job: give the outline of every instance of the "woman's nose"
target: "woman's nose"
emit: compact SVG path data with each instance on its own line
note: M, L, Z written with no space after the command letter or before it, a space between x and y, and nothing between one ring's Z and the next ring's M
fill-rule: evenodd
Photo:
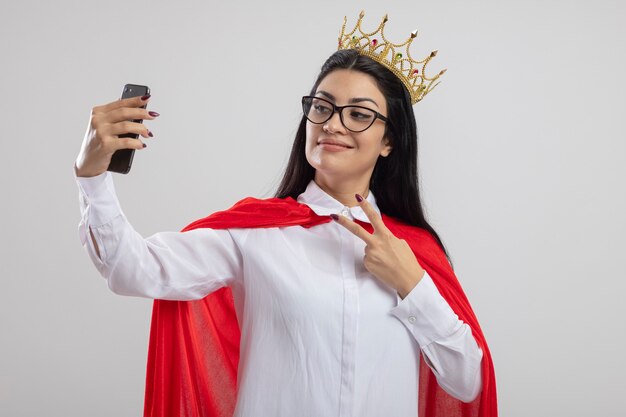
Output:
M332 132L339 132L337 131L345 132L345 127L344 127L340 117L339 111L335 111L329 120L324 124L327 128L327 130L331 131Z

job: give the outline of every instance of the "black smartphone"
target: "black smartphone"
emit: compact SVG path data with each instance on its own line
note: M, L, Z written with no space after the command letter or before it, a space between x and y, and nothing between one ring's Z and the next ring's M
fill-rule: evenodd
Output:
M111 161L107 169L109 171L126 174L130 171L135 150L133 149L118 149L112 156ZM126 84L123 89L121 97L122 99L150 94L150 90L149 87L142 85ZM129 133L118 135L121 138L128 138L128 137L137 139L140 134ZM137 123L143 123L143 119L131 120ZM140 108L147 108L147 103Z

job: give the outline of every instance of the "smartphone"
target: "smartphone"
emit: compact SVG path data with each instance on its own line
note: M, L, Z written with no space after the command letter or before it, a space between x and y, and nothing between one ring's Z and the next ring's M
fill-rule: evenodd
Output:
M109 171L125 174L129 173L132 163L135 151L134 149L118 149L112 156L111 161L107 169ZM150 94L150 90L148 86L132 84L126 84L123 89L121 99L122 99ZM118 135L121 138L138 138L140 134L129 133ZM131 120L137 123L143 123L143 119ZM147 103L140 108L147 108Z

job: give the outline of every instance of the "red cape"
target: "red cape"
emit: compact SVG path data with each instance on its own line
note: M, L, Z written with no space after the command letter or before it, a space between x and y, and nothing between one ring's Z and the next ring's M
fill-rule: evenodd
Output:
M154 300L148 355L144 417L232 417L236 402L240 333L231 290L226 286L197 301ZM473 310L444 253L434 238L426 230L405 224L382 213L383 222L396 237L406 240L420 264L429 274L441 294L461 320L471 327L472 333L483 352L482 367L482 392L472 403L464 403L445 392L437 383L434 375L421 356L419 390L419 417L497 417L497 406L495 377L491 354ZM218 212L189 224L181 232L204 227L216 229L294 226L310 227L331 221L330 216L318 216L307 206L289 197L284 199L272 198L262 200L249 197L238 202L228 210ZM371 224L356 221L371 233Z

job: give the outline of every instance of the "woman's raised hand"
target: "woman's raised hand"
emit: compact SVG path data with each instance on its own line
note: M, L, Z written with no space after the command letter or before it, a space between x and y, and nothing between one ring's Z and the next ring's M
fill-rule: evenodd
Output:
M142 119L152 120L160 114L140 108L149 101L149 95L147 98L137 97L122 99L103 105L93 107L88 125L79 154L75 162L75 169L77 177L90 177L99 175L107 170L114 152L119 149L134 149L139 150L146 147L141 140L132 138L119 138L119 134L132 133L138 134L145 138L153 136L144 124L135 122L131 120Z
M423 277L425 273L407 242L403 239L399 239L387 228L382 219L369 202L359 195L355 195L357 201L370 221L374 232L370 233L357 223L341 215L331 214L333 219L366 243L364 261L365 268L377 278L397 291L401 298L405 298Z

